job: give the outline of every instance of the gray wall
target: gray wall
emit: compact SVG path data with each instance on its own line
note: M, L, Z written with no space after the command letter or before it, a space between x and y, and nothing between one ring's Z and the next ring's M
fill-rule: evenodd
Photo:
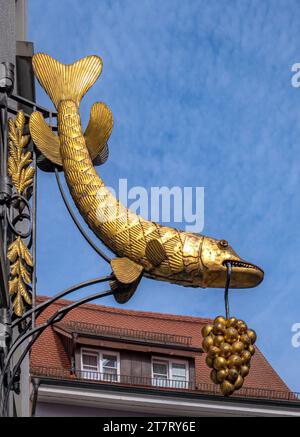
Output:
M19 41L26 41L27 39L27 16L28 4L28 0L15 0L15 4L16 16L15 20L16 24L15 29L16 27L16 40ZM12 0L8 0L12 2L14 1Z
M15 4L14 0L0 0L0 62L10 62L15 64L16 46L15 23Z

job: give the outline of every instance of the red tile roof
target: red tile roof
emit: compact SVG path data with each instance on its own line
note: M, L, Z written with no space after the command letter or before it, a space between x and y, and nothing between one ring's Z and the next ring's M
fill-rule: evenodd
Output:
M211 322L211 320L197 317L166 314L122 309L93 304L86 304L71 311L63 320L65 322L84 322L99 325L107 325L112 327L163 333L191 337L191 346L198 348L201 347L202 340L201 329L203 325ZM45 366L49 367L62 368L68 371L70 368L70 362L62 342L60 335L55 332L52 328L47 328L47 330L42 334L33 347L31 355L31 366ZM289 391L289 389L263 355L258 348L252 360L251 371L244 383L244 387L257 388L281 391ZM205 354L195 354L196 382L212 384L209 377L210 370L205 364ZM68 300L60 300L45 310L38 320L38 322L48 319L53 312L58 310L60 307L72 302ZM44 297L39 297L38 303L47 299Z

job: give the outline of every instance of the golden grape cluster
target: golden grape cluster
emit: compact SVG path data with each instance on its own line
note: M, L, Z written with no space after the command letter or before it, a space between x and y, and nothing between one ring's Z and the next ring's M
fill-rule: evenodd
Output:
M249 329L244 321L233 317L227 319L222 316L217 316L212 324L206 325L202 328L203 343L202 344L203 349L207 354L206 359L206 363L211 370L210 377L214 383L220 385L221 393L225 396L229 396L242 387L245 379L249 372L251 359L255 352L254 344L257 338L254 330Z

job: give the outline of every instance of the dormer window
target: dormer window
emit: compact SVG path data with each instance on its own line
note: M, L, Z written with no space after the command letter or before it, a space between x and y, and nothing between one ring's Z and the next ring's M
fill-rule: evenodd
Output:
M81 354L81 367L82 377L86 379L114 382L119 381L120 377L120 358L118 352L109 351L105 351L99 350L99 351L84 349L82 349Z

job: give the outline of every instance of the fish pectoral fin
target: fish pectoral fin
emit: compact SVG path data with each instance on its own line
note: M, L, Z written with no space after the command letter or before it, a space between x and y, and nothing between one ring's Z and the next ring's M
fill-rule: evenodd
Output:
M167 257L166 251L165 250L162 244L159 240L155 239L153 239L148 242L146 246L145 255L152 265L156 266L160 265L162 261L164 261Z
M30 117L29 126L31 136L34 143L41 153L49 160L57 165L62 166L62 159L60 153L60 143L59 136L55 135L44 119L42 114L39 112L33 112Z
M114 274L117 280L121 283L127 285L132 283L138 279L141 275L143 271L143 267L126 257L120 258L115 258L111 260L111 266Z
M89 151L91 158L95 165L100 165L104 163L108 158L109 152L107 143L112 131L113 125L113 116L111 111L105 104L101 102L97 102L92 106L90 115L90 119L84 135L87 147Z
M122 258L116 258L111 260L111 266L116 279L113 279L110 283L111 290L115 292L114 296L117 302L121 304L126 303L132 296L136 290L141 280L143 271L143 267L128 258L124 257Z

